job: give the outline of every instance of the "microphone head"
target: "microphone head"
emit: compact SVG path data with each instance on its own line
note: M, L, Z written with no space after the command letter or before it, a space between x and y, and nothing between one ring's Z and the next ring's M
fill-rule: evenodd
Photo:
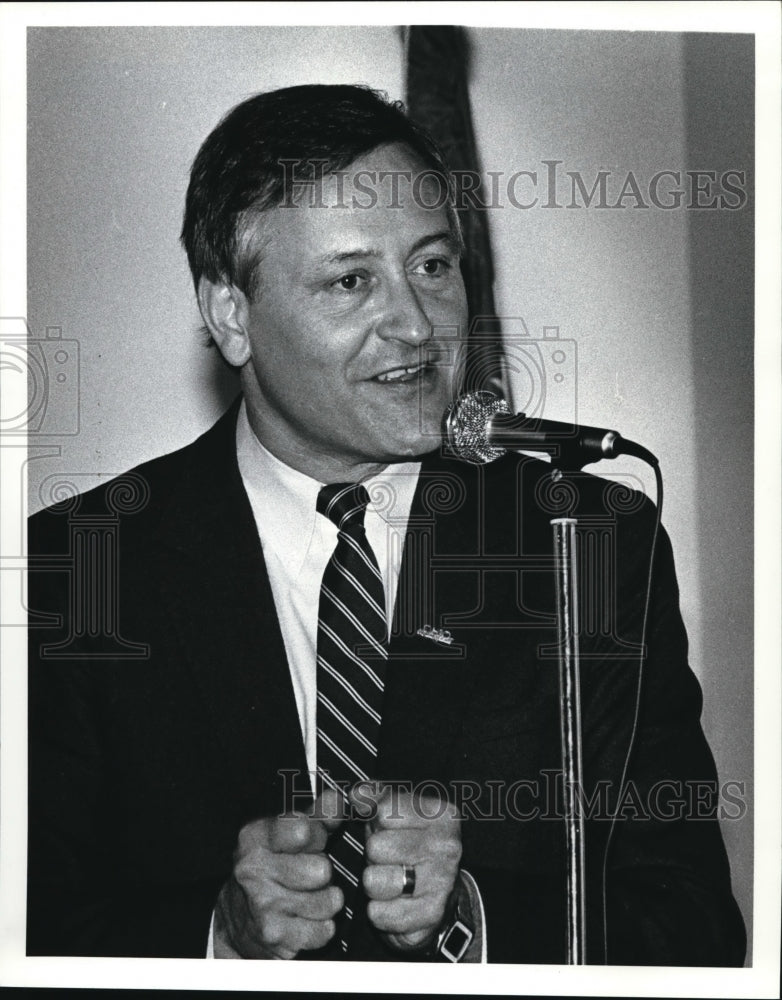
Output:
M510 413L507 402L502 398L489 391L481 390L462 395L450 404L444 417L444 429L447 445L454 456L474 464L485 464L500 458L506 453L506 449L492 445L489 440L490 424L491 418L497 413Z

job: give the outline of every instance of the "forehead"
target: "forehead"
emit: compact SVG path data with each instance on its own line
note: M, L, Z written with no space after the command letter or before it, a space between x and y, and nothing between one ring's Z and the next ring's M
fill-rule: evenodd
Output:
M394 144L379 147L360 157L343 170L309 183L295 183L295 171L286 191L286 202L264 212L257 218L257 235L264 250L289 248L304 258L344 252L347 246L354 243L379 254L404 250L425 237L449 231L455 242L460 242L447 206L448 192L444 182L407 147Z

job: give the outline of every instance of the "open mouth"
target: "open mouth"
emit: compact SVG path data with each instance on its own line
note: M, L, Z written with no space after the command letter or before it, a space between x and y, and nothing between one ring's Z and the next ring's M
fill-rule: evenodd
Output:
M423 363L410 366L392 369L374 376L372 380L382 384L403 383L412 381L423 374L428 368L427 364Z

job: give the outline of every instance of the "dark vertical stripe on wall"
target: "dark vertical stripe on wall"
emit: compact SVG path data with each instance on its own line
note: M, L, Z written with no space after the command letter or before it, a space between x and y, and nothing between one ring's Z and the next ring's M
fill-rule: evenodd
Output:
M472 175L478 175L481 166L474 135L469 94L470 51L469 36L462 26L410 26L405 29L406 53L406 101L409 115L429 131L441 149L452 172L468 171ZM466 388L502 388L501 345L500 319L496 317L493 292L493 267L487 213L475 207L469 195L459 198L459 186L457 182L457 205L467 250L462 268L466 289L471 321L467 366ZM480 199L483 193L477 188L476 193Z
M691 293L695 447L700 538L709 540L699 551L701 590L699 604L704 610L701 662L705 692L704 724L714 747L731 747L737 773L720 773L721 780L743 780L748 800L752 802L753 740L753 541L754 461L765 462L768 456L754 456L754 152L755 40L753 34L687 33L683 46L686 119L686 170L700 171L701 194L689 193L687 207ZM753 863L752 808L740 821L723 822L723 833L731 859L734 894L744 913L748 934L748 965L752 955ZM717 731L709 708L720 700L733 707L732 730ZM774 334L760 325L758 337Z

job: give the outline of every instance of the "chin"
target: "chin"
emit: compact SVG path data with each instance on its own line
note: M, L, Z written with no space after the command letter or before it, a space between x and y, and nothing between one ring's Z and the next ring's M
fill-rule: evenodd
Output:
M411 461L438 449L442 441L442 437L439 427L430 434L421 434L407 440L403 440L391 447L389 456L387 460L399 462Z
M438 402L433 406L427 405L423 412L419 404L409 408L404 415L397 413L387 414L387 420L373 420L371 430L367 428L366 441L374 444L375 461L394 462L412 461L439 448L443 439L443 419L446 407Z

